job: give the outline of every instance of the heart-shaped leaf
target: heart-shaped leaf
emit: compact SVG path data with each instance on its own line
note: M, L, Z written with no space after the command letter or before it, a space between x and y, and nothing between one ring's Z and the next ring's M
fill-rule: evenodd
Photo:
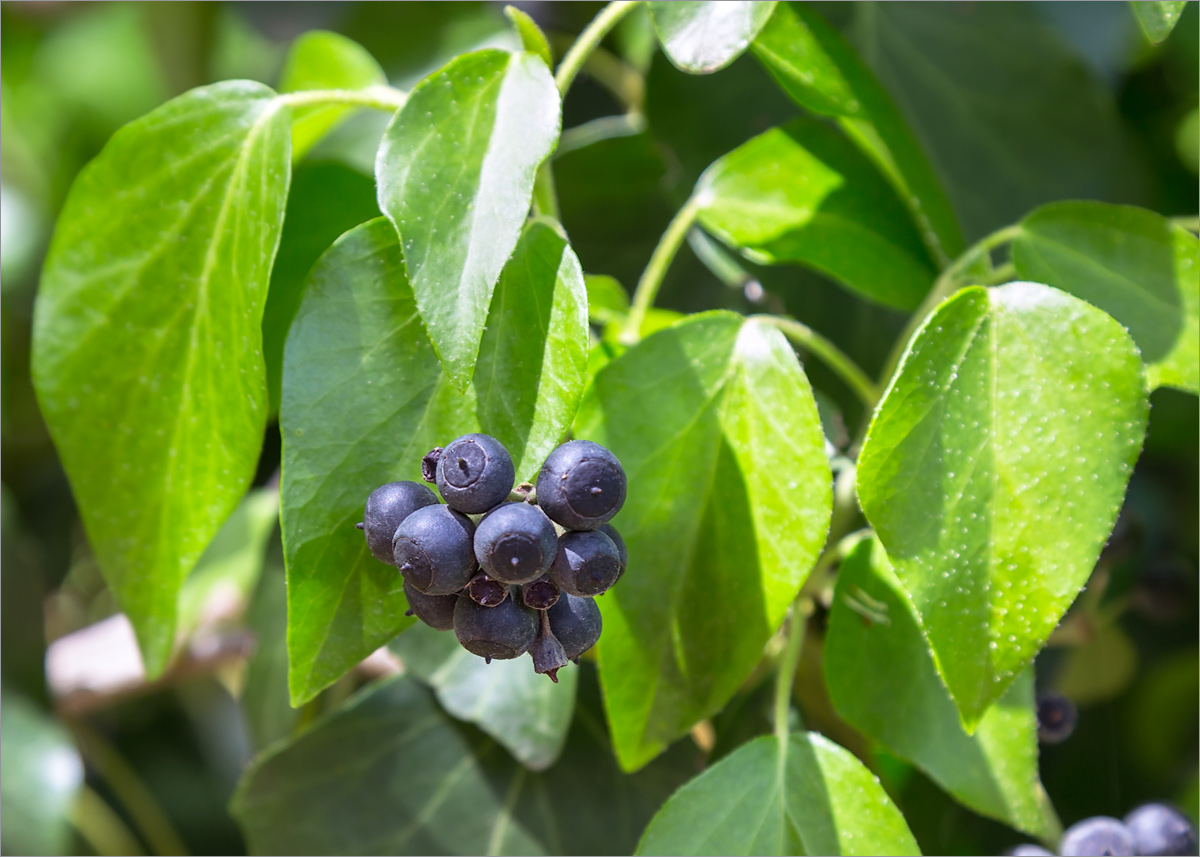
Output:
M916 308L936 276L919 235L899 198L868 159L833 129L812 119L799 119L754 138L712 164L697 184L696 196L700 203L700 224L754 260L767 263L796 262L821 270L870 298L902 310Z
M1147 382L1151 388L1169 386L1197 394L1200 389L1200 246L1196 235L1145 209L1092 202L1060 202L1040 207L1022 221L1011 252L1020 277L1055 286L1104 310L1126 326L1136 342L1147 365Z
M921 853L903 818L876 778L848 751L816 733L794 733L784 741L766 735L747 743L682 787L653 818L639 845L637 853L672 855L735 854L915 855Z
M519 237L528 214L536 169L555 147L560 129L560 99L546 64L534 54L489 49L459 56L416 86L385 132L379 151L376 170L380 207L402 236L405 266L425 328L453 383L463 390L472 378L494 286Z
M776 4L773 0L721 0L717 2L696 2L692 0L673 0L666 2L649 2L650 16L666 55L681 70L695 74L711 73L727 66L746 49L766 24Z
M1113 525L1145 432L1148 408L1141 361L1129 333L1107 314L1056 289L1033 283L1014 283L994 289L966 288L942 304L917 333L871 423L857 469L859 500L916 608L940 671L969 731L1032 659L1087 579Z
M780 624L825 540L831 508L831 479L813 393L790 347L775 328L727 312L697 315L653 335L605 366L590 386L576 423L576 435L602 443L615 453L628 474L628 499L614 523L628 543L630 571L599 601L606 625L598 646L607 712L619 760L628 771L640 767L701 719L719 710L760 660L764 643Z
M180 584L248 487L257 463L268 409L260 327L271 267L279 239L290 175L289 115L271 90L253 82L227 82L190 91L121 129L77 178L60 216L41 282L34 322L33 376L41 407L71 483L90 542L107 582L135 628L149 676L160 674L171 652Z
M281 427L283 438L283 524L288 566L290 686L294 703L306 701L411 623L397 570L372 558L355 526L369 493L383 483L399 479L420 480L420 459L429 450L467 432L484 430L504 442L521 468L518 479L529 478L566 432L584 384L587 344L586 293L578 261L556 227L535 220L526 229L501 280L489 320L478 381L462 393L451 384L421 325L393 227L379 218L344 235L315 266L285 350Z
M1033 701L1033 673L1028 668L986 713L972 736L963 729L955 706L939 676L915 614L878 540L868 538L860 542L840 565L825 643L825 673L830 695L838 713L859 731L887 747L892 753L913 763L967 807L1054 844L1062 831L1038 774L1037 722Z

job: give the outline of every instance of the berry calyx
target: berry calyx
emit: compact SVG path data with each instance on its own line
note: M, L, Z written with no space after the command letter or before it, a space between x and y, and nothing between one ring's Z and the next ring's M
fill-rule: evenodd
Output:
M502 603L508 596L508 588L504 583L494 580L484 571L480 571L472 577L467 586L466 593L475 603L485 607L495 607Z

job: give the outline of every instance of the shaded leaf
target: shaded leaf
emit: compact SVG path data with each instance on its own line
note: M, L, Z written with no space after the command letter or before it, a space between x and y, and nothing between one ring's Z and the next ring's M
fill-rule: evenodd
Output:
M969 731L1032 659L1087 579L1113 525L1145 432L1148 408L1140 359L1128 333L1107 314L1069 295L1039 284L1015 283L993 289L967 288L940 305L914 338L871 424L857 468L859 500L914 604L942 675Z
M916 307L936 276L920 238L899 198L868 160L835 131L812 119L799 119L758 136L716 161L703 175L697 185L701 225L755 261L766 263L795 262L819 269L870 298L903 310Z
M1098 617L1094 619L1095 625L1094 636L1067 652L1053 680L1055 689L1081 707L1114 699L1124 692L1138 675L1138 648L1113 617Z
M410 624L398 571L372 558L356 527L368 494L382 483L399 479L419 480L423 453L467 432L483 430L503 441L522 468L517 479L526 478L565 434L583 387L587 345L586 300L579 264L557 229L537 220L528 225L496 292L477 382L463 394L452 386L421 326L393 227L379 218L344 235L315 266L286 348L281 421L283 440L283 524L288 566L290 682L293 703L304 702Z
M253 477L268 411L260 328L271 265L279 238L290 173L288 115L269 88L249 82L229 82L190 91L120 130L77 178L60 217L42 278L35 318L33 373L39 401L67 473L93 549L108 583L136 629L148 674L159 675L171 651L179 586Z
M529 210L535 171L556 145L560 126L560 100L546 64L533 54L488 49L460 56L418 84L386 130L379 152L376 170L380 207L401 234L406 268L424 325L455 386L464 390L472 377L494 286L518 239Z
M586 708L576 718L562 759L545 773L533 774L510 758L498 744L471 727L457 723L439 709L430 693L405 676L370 687L296 738L260 756L243 777L231 806L255 854L321 853L326 854L629 854L649 816L686 777L682 757L662 761L633 777L623 775L612 762L602 726Z
M409 672L433 688L442 707L457 719L474 724L501 744L519 761L533 771L543 770L555 762L563 748L575 704L578 669L571 665L558 671L558 684L535 672L530 659L496 660L489 664L462 648L453 633L438 631L419 623L390 644Z
M1151 43L1157 45L1165 41L1177 23L1186 4L1186 0L1132 0L1129 5L1142 30Z
M725 67L745 51L769 19L776 4L773 0L698 2L691 0L676 0L661 2L648 3L652 23L667 56L681 70L696 74L707 74Z
M630 572L600 602L606 628L598 646L607 712L620 764L630 771L646 763L699 720L720 710L761 658L763 644L779 625L824 542L831 508L831 479L813 393L792 351L777 330L729 313L715 312L691 317L651 336L603 367L587 391L574 434L602 443L615 453L628 474L628 498L614 522L628 543Z
M260 750L292 733L302 713L290 705L288 685L287 620L286 578L282 555L278 543L265 565L247 609L246 622L255 635L255 650L247 665L240 705L252 749Z
M1143 355L1149 387L1170 386L1197 394L1200 389L1200 244L1196 235L1145 209L1092 202L1060 202L1043 206L1024 218L1011 251L1018 276L1062 289L1102 309L1127 327Z
M963 251L963 241L956 215L925 153L890 97L845 39L806 3L780 3L753 46L754 53L790 97L814 113L835 117L848 136L870 157L899 193L934 259L941 265Z
M0 797L4 810L2 845L6 854L72 854L70 817L78 792L83 785L84 769L79 754L65 729L21 694L5 688L0 713L0 750L4 763L0 771Z
M832 700L839 714L859 730L917 766L967 807L1051 843L1062 831L1038 774L1037 722L1033 702L1033 673L1028 668L984 715L973 735L964 732L957 710L938 674L915 614L882 547L875 538L861 541L840 566L825 644L825 673Z
M353 40L334 32L317 30L304 33L293 42L286 59L280 82L280 92L330 89L357 90L387 83L386 75L371 54ZM354 108L348 105L295 106L292 113L292 156L297 160Z
M767 854L823 854L832 855L919 854L918 846L900 813L875 777L848 751L816 733L794 733L782 742L774 736L762 736L748 743L682 787L653 818L638 847L637 854Z

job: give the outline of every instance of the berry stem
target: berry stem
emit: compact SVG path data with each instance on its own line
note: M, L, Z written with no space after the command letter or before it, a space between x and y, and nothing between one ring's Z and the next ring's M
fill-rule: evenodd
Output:
M652 254L635 290L629 315L621 336L622 342L628 345L636 344L641 338L640 332L648 311L652 306L668 269L699 213L701 200L693 195L677 213L670 223Z
M776 677L774 713L774 731L777 738L781 743L787 740L789 733L789 723L792 693L805 637L808 616L813 608L808 598L798 598L792 605L789 617L785 648L778 665Z
M618 22L638 4L638 0L619 0L606 5L580 34L561 61L555 75L555 82L561 96L564 100L575 78L591 54Z
M760 315L753 318L777 328L793 343L817 356L843 380L859 398L868 412L873 410L879 396L879 389L856 363L830 341L804 324L793 319L771 315Z

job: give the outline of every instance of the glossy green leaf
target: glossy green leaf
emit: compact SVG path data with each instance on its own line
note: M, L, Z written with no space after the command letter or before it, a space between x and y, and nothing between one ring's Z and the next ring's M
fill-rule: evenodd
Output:
M476 383L461 394L450 382L421 326L393 227L379 218L344 235L315 266L286 348L281 419L283 442L283 524L288 566L290 684L293 702L302 703L410 624L397 570L373 559L356 527L369 491L392 479L420 480L420 458L430 449L469 431L485 430L506 444L526 479L565 434L583 387L587 345L586 304L582 275L568 245L555 228L535 220L526 229L496 292Z
M700 202L699 223L755 261L766 263L795 262L816 268L874 300L901 309L916 308L936 276L919 235L899 198L864 155L833 129L812 119L799 119L759 135L715 162L698 181L695 194Z
M818 114L834 116L848 136L870 156L900 195L934 259L943 264L960 253L964 243L955 214L938 178L908 124L882 86L842 36L807 4L782 1L754 43L753 51L787 94L802 106Z
M0 753L4 762L0 770L0 796L4 811L4 823L0 831L0 842L6 854L72 854L70 816L84 777L83 763L66 730L26 698L15 691L5 688L0 716Z
M262 569L268 542L279 519L279 494L276 485L255 490L246 495L218 532L181 588L178 612L178 632L183 636L203 622L207 611L246 602L255 588Z
M629 854L651 814L687 776L687 752L656 764L637 776L624 776L613 763L602 725L587 708L577 715L562 759L544 773L532 773L512 759L498 744L473 728L454 721L438 708L431 693L405 676L369 688L294 739L267 752L249 768L234 797L231 808L246 835L252 854Z
M659 1L648 3L652 23L667 56L681 70L695 74L707 74L725 67L745 51L767 22L776 4L773 0L747 0L722 0L718 2L694 2L690 0Z
M815 732L792 734L783 742L773 736L762 736L746 744L682 787L653 818L638 847L637 854L690 855L760 854L765 855L813 854L818 855L896 855L921 853L903 817L874 776L848 751Z
M619 321L628 315L629 307L629 295L619 281L612 277L604 275L585 275L585 282L587 293L589 319L598 324L602 325L612 321Z
M1145 433L1148 407L1140 358L1129 334L1107 314L1063 292L1035 283L1014 283L994 289L966 288L942 304L917 333L871 423L857 469L859 500L916 608L939 669L969 730L1033 658L1087 579L1113 525Z
M190 91L117 132L97 158L79 174L61 214L43 274L35 317L33 375L42 410L69 478L95 555L120 605L134 624L149 675L160 673L171 653L179 586L251 482L261 445L267 409L260 326L271 266L279 238L290 173L289 117L269 88L250 82L228 82Z
M969 5L930 3L873 3L854 6L856 45L880 80L884 80L941 180L969 241L1016 221L1038 205L1054 200L1130 198L1146 193L1138 188L1139 156L1127 146L1111 94L1034 5L1019 3L977 3Z
M728 312L696 315L651 336L602 368L589 389L576 424L575 435L602 443L615 453L628 473L628 499L614 522L629 546L629 573L599 601L606 625L598 647L607 713L620 764L630 771L646 763L698 721L720 710L762 657L762 647L781 622L825 540L831 508L831 480L814 396L791 348L777 330Z
M560 100L546 64L533 54L488 49L460 56L417 85L386 130L379 152L376 170L380 207L401 234L406 268L424 325L455 386L464 390L472 376L495 284L520 235L529 210L535 171L555 147L560 127Z
M1200 245L1196 236L1155 213L1143 209L1092 202L1060 202L1041 207L1023 220L1011 251L1019 277L1045 283L1068 292L1104 310L1128 328L1147 365L1148 387L1169 386L1197 394L1200 389Z
M524 50L541 58L548 68L553 68L554 64L552 52L546 37L533 18L519 8L507 4L504 8L504 14L509 20L520 39Z
M1186 0L1132 0L1129 5L1142 30L1151 43L1157 45L1165 41L1177 23L1186 5Z
M288 685L287 618L286 576L280 547L277 543L266 563L247 609L246 624L255 636L254 652L247 665L240 703L252 749L260 750L292 734L303 711L291 706Z
M1033 703L1033 673L1028 668L984 715L973 735L965 733L955 706L939 676L915 614L880 543L870 538L862 540L840 565L825 643L825 672L830 695L839 714L860 731L921 769L965 806L1051 843L1062 832L1038 773L1037 721Z
M286 59L280 82L280 92L329 89L356 90L387 83L386 75L371 54L353 40L334 32L317 30L302 34L293 43ZM294 107L292 118L292 136L293 158L299 159L322 137L354 108L340 105Z
M571 664L558 672L558 684L535 672L530 659L496 660L489 664L462 648L453 633L438 631L419 623L391 643L390 647L401 659L407 671L433 688L442 707L457 719L472 723L497 741L525 766L536 771L545 770L557 759L563 748L575 704L578 668Z

